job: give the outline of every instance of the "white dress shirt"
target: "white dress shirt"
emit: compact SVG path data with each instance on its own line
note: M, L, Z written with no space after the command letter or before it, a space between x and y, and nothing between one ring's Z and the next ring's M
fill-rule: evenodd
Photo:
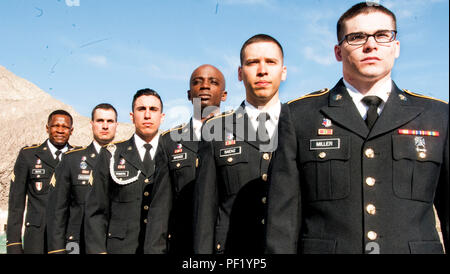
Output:
M148 144L145 141L136 134L134 134L135 143L139 153L141 161L143 161L145 156L146 150L144 146L146 144ZM152 139L150 143L152 146L150 153L151 158L154 159L160 136L159 131L156 136Z
M49 141L51 140L47 140L47 143L51 153L52 153L53 158L56 159L56 154L55 154L58 149ZM63 159L62 158L62 154L63 154L69 150L67 149L69 149L67 144L66 144L63 149L59 150L61 151L61 154L59 156L59 160Z
M278 99L278 102L270 107L269 109L265 110L261 110L257 108L252 105L246 100L245 101L245 109L252 125L255 130L258 128L258 123L257 119L260 113L265 112L269 114L270 118L270 119L266 120L265 125L270 138L272 138L275 132L278 128L278 124L281 110L281 103Z
M357 89L344 80L344 83L346 87L348 92L356 106L361 116L365 121L367 113L369 107L361 101L366 96L378 96L382 101L377 111L379 115L380 115L388 99L392 89L392 80L387 81L381 85L379 89L374 92L371 92L364 95L360 93Z
M99 143L98 145L98 142L94 140L93 142L95 149L97 153L98 154L99 154L102 147Z
M201 120L195 119L193 116L192 118L193 126L193 130L195 135L197 139L197 140L201 140L201 134L202 126L203 124Z

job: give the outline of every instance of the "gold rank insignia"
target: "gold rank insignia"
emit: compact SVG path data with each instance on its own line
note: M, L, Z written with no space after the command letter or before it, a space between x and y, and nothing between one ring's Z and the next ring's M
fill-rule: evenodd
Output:
M53 185L51 186L56 187L56 180L54 172L51 178L50 185Z
M93 177L92 172L91 170L90 176L88 182L92 187L93 184Z
M13 183L15 180L15 173L13 172L11 176L11 179Z

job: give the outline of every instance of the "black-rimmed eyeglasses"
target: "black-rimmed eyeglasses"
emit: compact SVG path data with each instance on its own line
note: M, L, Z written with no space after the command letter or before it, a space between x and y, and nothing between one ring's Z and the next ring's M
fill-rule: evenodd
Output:
M375 41L378 43L388 43L393 41L396 39L397 31L395 30L382 30L378 31L374 34L370 34L359 32L361 33L352 33L345 35L343 39L339 41L339 45L341 45L345 40L350 45L354 45L356 46L365 44L371 36L374 37Z

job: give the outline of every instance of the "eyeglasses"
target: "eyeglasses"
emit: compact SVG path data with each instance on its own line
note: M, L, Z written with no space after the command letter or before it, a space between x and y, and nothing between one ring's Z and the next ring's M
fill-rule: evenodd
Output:
M359 33L352 33L345 35L343 39L339 41L339 45L341 45L345 40L350 45L354 45L356 46L365 44L371 36L374 37L375 41L378 43L388 43L393 41L396 39L397 31L395 30L379 30L381 31L377 31L375 34Z

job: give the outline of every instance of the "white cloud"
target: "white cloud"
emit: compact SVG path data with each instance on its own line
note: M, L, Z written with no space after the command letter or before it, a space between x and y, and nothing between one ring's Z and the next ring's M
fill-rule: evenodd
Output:
M324 50L323 49L319 49L308 46L304 48L303 53L305 57L306 58L315 62L322 65L329 66L335 64L335 59L333 54L326 54ZM328 53L330 50L329 48Z
M88 62L96 66L101 67L106 67L108 65L108 61L106 57L104 56L96 55L98 56L88 56L87 58Z

